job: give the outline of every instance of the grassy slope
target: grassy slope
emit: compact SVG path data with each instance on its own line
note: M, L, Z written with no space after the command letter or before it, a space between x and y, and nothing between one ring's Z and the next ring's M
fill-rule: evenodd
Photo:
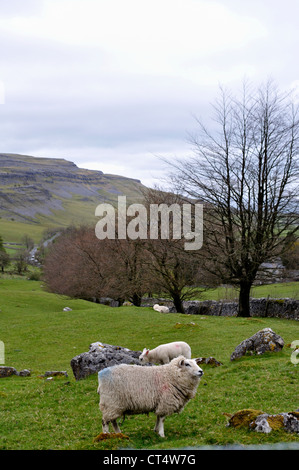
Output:
M6 220L8 219L0 218L0 234L5 242L9 242L20 243L24 235L29 235L37 244L41 240L43 232L47 227L46 225L28 224L16 221Z
M1 339L5 344L5 364L21 369L28 368L32 371L31 377L20 377L14 376L0 380L0 449L111 449L121 447L158 449L209 444L224 444L236 442L244 444L268 443L283 441L299 441L299 437L278 430L267 435L243 429L227 429L224 412L233 412L243 408L256 408L272 413L295 410L298 406L298 367L290 362L291 350L286 346L281 353L270 353L260 357L248 356L232 363L229 359L231 353L239 342L265 327L270 327L284 338L286 344L299 338L299 327L297 322L278 319L249 319L218 317L192 317L178 314L164 315L147 308L123 307L115 309L78 300L72 300L45 292L40 282L21 280L0 280L0 310ZM204 366L205 374L195 399L191 401L180 415L174 415L166 419L165 426L166 438L162 439L153 433L155 418L153 414L127 417L121 428L130 440L113 439L96 443L92 440L101 430L101 416L98 409L97 380L96 374L80 382L75 382L70 366L71 357L88 350L89 343L98 340L139 350L143 348L178 339L188 341L192 348L192 356L215 356L224 366L214 369ZM47 370L67 370L69 378L57 378L52 381L37 377ZM65 306L71 306L72 312L62 312Z

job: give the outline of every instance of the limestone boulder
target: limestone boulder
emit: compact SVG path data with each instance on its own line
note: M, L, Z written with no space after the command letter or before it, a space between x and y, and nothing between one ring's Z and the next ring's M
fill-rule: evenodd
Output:
M255 354L262 354L268 351L272 352L276 352L281 350L284 345L284 341L282 337L277 334L270 328L266 328L259 331L254 335L247 339L241 342L235 349L231 355L230 360L232 361L241 357L247 353Z
M13 367L5 366L0 366L0 378L8 377L14 375L18 375L18 374L17 370Z
M24 369L19 372L13 367L7 366L0 366L0 378L8 377L14 375L25 377L29 376L31 375L30 370L26 369Z
M127 348L98 342L94 343L90 344L88 352L81 353L73 358L70 363L75 379L78 380L82 379L107 367L120 364L136 364L140 365L139 358L141 351L133 351Z
M255 431L267 434L274 430L282 429L291 433L299 433L299 414L298 410L291 412L284 412L274 415L266 413L260 410L250 409L242 409L233 414L224 413L224 415L230 418L227 425L236 428L245 427Z

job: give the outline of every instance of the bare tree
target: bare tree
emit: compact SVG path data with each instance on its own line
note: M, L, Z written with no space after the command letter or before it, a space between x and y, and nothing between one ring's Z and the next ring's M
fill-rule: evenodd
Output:
M70 228L65 231L50 248L47 253L44 263L44 278L49 289L55 293L67 295L71 297L75 297L88 299L94 297L107 296L108 278L106 271L107 261L107 251L103 242L100 247L92 235L90 228L80 227L78 228Z
M152 240L148 239L146 244L148 253L151 255L147 260L147 268L150 274L152 281L152 291L162 294L166 294L171 298L178 313L184 313L183 301L191 299L196 295L200 295L203 289L196 283L198 279L199 270L198 265L193 255L189 252L185 251L182 240Z
M147 271L144 267L143 258L145 254L140 240L97 239L93 227L70 228L57 239L56 243L52 245L47 253L44 264L44 277L48 287L51 291L73 297L89 299L109 296L118 300L131 300L135 305L140 306L142 296L149 288Z
M26 250L31 251L34 246L34 241L29 235L25 234L22 238L22 242L25 246Z
M170 210L169 215L170 238L162 238L161 233L162 227L161 220L158 221L159 231L159 235L157 239L153 239L149 236L144 245L148 254L145 260L145 265L151 280L151 290L159 293L166 294L172 299L177 312L184 313L183 301L191 299L196 295L199 296L204 289L198 285L202 279L200 267L198 261L192 252L184 249L184 240L181 238L176 239L172 238L173 234L173 215ZM167 193L157 188L154 190L150 189L143 192L143 194L148 211L151 204L160 205L166 204L170 208L174 205L181 206L184 201L181 196L173 193Z
M127 237L126 239L115 239L111 245L111 254L113 258L114 270L113 292L120 298L129 300L136 306L140 306L144 294L149 291L152 285L152 281L149 270L147 268L147 254L145 248L144 241L139 239L131 240Z
M191 139L194 146L194 153L191 159L171 162L171 180L177 191L205 203L204 218L204 248L198 253L205 268L223 282L239 286L239 316L250 316L249 299L250 291L260 265L273 256L281 254L286 246L286 241L291 235L297 239L299 218L298 149L299 125L298 110L289 94L279 92L271 81L255 90L244 84L241 99L220 88L220 98L215 102L213 127L211 131L198 119L199 133Z

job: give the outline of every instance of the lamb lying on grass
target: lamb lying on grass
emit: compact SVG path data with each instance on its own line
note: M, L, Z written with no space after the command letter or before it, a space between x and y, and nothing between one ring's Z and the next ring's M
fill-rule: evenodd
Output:
M102 413L102 421L103 433L109 433L109 422L113 427L116 434L121 432L116 420L126 414L146 414L153 411L157 417L154 431L164 438L164 421L166 416L182 411L187 402L195 396L203 371L197 364L195 359L189 359L179 356L166 365L150 367L123 364L103 369L98 373L100 401L100 409Z
M139 357L139 361L142 363L146 363L149 362L159 364L165 364L169 363L172 359L181 355L188 359L191 359L191 349L189 345L185 342L178 341L177 342L168 343L160 345L155 348L151 350L144 348L142 353Z
M169 308L166 306L160 306L159 304L155 304L153 307L154 310L159 312L162 313L169 313Z

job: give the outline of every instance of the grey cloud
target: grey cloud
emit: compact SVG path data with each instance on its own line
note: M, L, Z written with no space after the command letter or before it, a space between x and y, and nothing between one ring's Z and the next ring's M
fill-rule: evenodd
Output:
M4 17L27 16L33 14L39 14L42 9L42 0L8 0L10 1L4 0L0 0L0 14L2 18Z
M85 162L104 164L114 169L118 167L138 178L147 178L149 173L157 174L162 165L155 155L181 154L189 149L186 143L189 134L195 127L194 114L204 119L208 118L211 111L209 104L214 99L218 89L215 83L222 83L222 77L229 77L227 85L240 86L240 70L253 70L254 80L264 80L272 75L283 87L298 79L299 69L296 60L298 45L297 19L299 11L297 0L286 0L281 7L281 1L262 2L258 0L243 3L238 0L224 0L218 3L231 7L235 14L257 18L264 24L267 35L243 46L206 54L199 57L191 54L181 59L181 67L163 75L159 69L143 72L137 69L131 70L130 64L119 67L114 54L98 46L69 44L55 40L55 29L52 39L35 39L20 32L0 31L0 80L4 83L6 91L5 105L0 105L0 129L1 151L37 154L42 151L44 156L64 156L83 166ZM16 16L40 15L43 2L30 0L0 0L0 19ZM167 37L167 23L164 33Z
M123 143L170 139L184 138L185 128L195 105L194 95L197 89L190 90L190 82L184 79L125 74L121 78L111 74L106 67L108 58L99 48L60 45L50 41L35 41L31 39L24 40L21 45L14 36L6 39L5 57L0 56L0 63L6 67L6 74L10 79L7 84L7 93L6 104L0 108L0 116L2 143L9 136L22 147L26 147L27 142L35 142L44 147L51 145L66 147L75 146L117 146Z

